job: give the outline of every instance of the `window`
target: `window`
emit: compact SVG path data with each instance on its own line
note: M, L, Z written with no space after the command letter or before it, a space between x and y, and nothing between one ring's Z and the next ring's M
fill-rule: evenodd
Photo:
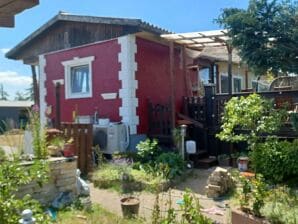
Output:
M92 97L92 68L91 64L94 59L94 57L88 57L84 58L74 58L73 60L61 62L64 66L65 70L65 93L66 99L73 98L83 98Z
M229 88L229 84L228 77L226 74L221 74L220 77L220 92L223 93L228 93ZM233 76L232 83L232 89L234 93L239 92L241 92L242 82L242 78L237 76Z
M233 77L233 90L235 93L240 92L241 92L241 83L242 79L238 77Z
M228 80L228 76L221 75L221 93L228 93L228 86L229 88Z
M202 68L204 69L200 69L199 72L199 78L202 82L204 84L208 84L209 82L209 68Z

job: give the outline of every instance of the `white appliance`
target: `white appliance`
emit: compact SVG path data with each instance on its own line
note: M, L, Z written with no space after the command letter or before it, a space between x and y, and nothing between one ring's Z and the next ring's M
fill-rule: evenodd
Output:
M93 125L93 144L94 146L98 145L103 153L108 154L112 154L116 152L125 152L129 144L129 129L127 125L122 123L109 123L105 125Z

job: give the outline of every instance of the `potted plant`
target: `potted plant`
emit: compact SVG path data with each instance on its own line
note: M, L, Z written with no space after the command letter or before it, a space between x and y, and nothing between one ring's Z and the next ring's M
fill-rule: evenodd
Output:
M121 175L122 188L122 192L124 196L122 196L120 200L123 217L128 218L132 218L137 216L139 212L140 201L138 197L134 196L133 195L134 189L133 182L132 178L127 169L124 169L124 173L123 171Z
M52 156L60 156L62 155L62 151L65 144L65 142L63 138L59 137L56 137L52 139L47 147L48 151L51 157Z
M226 154L222 154L218 155L217 159L219 164L219 166L230 166L230 157Z
M75 154L75 146L73 138L71 138L64 144L63 155L65 157L73 157Z

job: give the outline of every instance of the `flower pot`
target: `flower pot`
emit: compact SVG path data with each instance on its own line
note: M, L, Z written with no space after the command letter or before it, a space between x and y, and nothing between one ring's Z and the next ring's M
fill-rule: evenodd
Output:
M66 144L64 145L63 154L64 157L73 157L75 154L75 145L71 143L72 144Z
M126 197L121 199L120 202L121 202L121 206L123 217L127 218L131 218L136 216L138 215L140 202L138 198L131 196L130 197Z
M47 148L48 151L50 156L57 157L57 156L61 156L62 153L60 152L62 151L60 147L51 145L50 144Z
M243 172L244 172L248 170L248 166L249 158L247 157L239 157L238 160L238 169Z
M243 212L239 210L232 210L231 213L231 223L234 224L243 224L241 223L250 224L270 224L265 219L256 217L250 214Z

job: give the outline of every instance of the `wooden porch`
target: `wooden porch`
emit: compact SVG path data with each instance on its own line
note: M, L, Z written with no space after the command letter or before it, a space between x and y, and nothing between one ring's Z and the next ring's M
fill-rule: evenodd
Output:
M219 94L214 92L216 87L213 83L205 86L205 96L203 97L195 96L183 98L183 107L181 111L176 113L176 124L179 125L182 120L188 124L188 135L186 140L195 140L197 144L197 154L193 155L191 159L199 163L211 156L217 157L220 154L230 154L239 151L245 150L245 143L241 144L232 144L223 142L215 137L220 130L221 122L221 118L224 111L224 106L227 101L233 97L247 96L253 92L246 92L231 94ZM150 130L154 130L154 132L149 132L149 136L159 138L161 135L165 141L165 139L171 140L171 116L167 116L171 114L170 106L162 105L155 105L150 104L149 110L150 118L149 122L150 126ZM260 95L266 98L272 99L275 107L280 107L285 103L289 105L289 110L292 110L298 106L298 90L287 90L283 91L258 92ZM298 133L293 130L290 123L285 123L281 130L276 134L279 138L288 139L298 138ZM213 159L204 163L198 164L202 167L208 163L213 163ZM168 115L164 115L167 110Z

